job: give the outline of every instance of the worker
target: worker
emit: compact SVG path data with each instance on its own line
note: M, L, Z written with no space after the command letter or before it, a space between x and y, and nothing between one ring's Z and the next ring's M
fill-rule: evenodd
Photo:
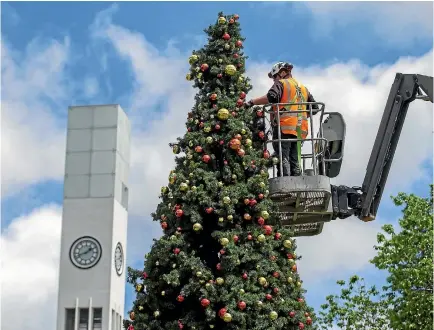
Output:
M269 78L273 79L274 83L266 95L253 99L246 103L247 107L258 105L263 105L273 103L288 103L315 102L315 100L306 87L297 81L292 76L293 64L285 62L279 62L274 64L271 70L268 74ZM280 119L281 139L299 139L296 141L281 141L282 150L283 176L297 176L301 175L301 171L300 167L301 161L301 147L302 141L308 136L308 122L309 112L303 112L295 113L285 112L280 114ZM289 105L285 106L273 106L273 111L282 110L306 110L306 105ZM277 124L275 121L275 114L270 114L270 119L273 126L273 140L278 140L278 135ZM275 153L279 154L279 144L277 141L272 143ZM314 104L311 109L318 109L318 105ZM280 166L278 166L278 176L280 176Z

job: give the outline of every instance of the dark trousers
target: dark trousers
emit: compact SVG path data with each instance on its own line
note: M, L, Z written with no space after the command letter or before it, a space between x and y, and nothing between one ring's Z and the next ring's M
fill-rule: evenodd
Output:
M297 176L301 175L301 171L299 161L298 163L297 143L296 141L292 142L288 141L281 141L282 150L283 176ZM296 135L288 134L281 133L281 139L296 139L297 137ZM279 157L279 142L273 142L272 144L277 157ZM273 139L278 139L278 134L277 130L273 130ZM277 165L278 171L278 176L280 176L280 165Z

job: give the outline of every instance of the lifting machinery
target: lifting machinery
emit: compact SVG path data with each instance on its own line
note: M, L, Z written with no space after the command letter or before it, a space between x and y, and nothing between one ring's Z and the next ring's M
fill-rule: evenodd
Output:
M413 74L405 74L397 73L393 84L391 88L366 170L364 181L361 187L336 186L331 184L330 179L337 177L340 171L344 154L345 134L345 122L341 114L336 112L326 112L324 104L319 102L289 103L276 105L306 105L306 110L296 112L310 112L309 119L311 136L303 141L311 141L312 149L308 154L302 154L302 176L283 176L281 147L278 154L280 170L280 176L276 176L276 167L273 168L273 174L270 180L269 196L278 206L278 216L282 224L294 229L294 236L313 236L321 233L325 222L355 216L366 222L375 219L399 139L409 105L413 101L417 99L433 102L433 78L428 76ZM297 139L281 139L279 118L281 112L287 112L282 110L276 113L276 124L270 122L270 126L277 125L278 133L278 139L268 139L266 144L276 143L280 145L282 141L297 141ZM320 126L318 130L317 137L313 137L314 127L313 115L319 115ZM277 104L269 104L262 107L267 114L274 113L272 106ZM312 168L306 169L306 160L311 160ZM312 109L314 104L318 105L318 109ZM272 126L267 135L272 135Z

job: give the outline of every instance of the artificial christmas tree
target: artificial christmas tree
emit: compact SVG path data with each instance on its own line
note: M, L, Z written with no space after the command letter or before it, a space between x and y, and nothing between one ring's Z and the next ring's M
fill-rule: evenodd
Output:
M193 52L189 59L191 68L187 76L199 90L194 107L188 115L186 135L171 145L175 154L185 153L176 157L176 169L170 172L168 185L161 189L161 201L152 217L160 222L164 233L160 239L155 241L150 253L146 257L144 270L129 269L128 281L135 286L137 294L129 319L125 321L125 328L138 330L151 329L169 330L174 329L308 329L312 323L312 311L305 303L296 264L295 243L289 230L281 227L273 216L274 205L268 198L268 168L276 161L270 158L270 151L264 150L265 128L264 113L259 109L248 109L243 105L251 86L245 75L245 59L238 15L228 16L219 13L216 24L205 30L210 42L200 50Z

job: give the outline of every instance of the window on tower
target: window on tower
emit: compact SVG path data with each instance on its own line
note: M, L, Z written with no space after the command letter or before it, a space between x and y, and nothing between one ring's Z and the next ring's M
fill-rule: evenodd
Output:
M102 308L94 308L93 311L93 330L101 330L102 328Z
M112 308L112 324L111 322L112 326L112 330L116 330L116 321L115 312Z
M79 325L78 329L81 330L90 330L88 329L89 317L89 309L87 308L80 308L79 319Z
M121 315L117 316L119 317L119 323L118 330L121 330L122 324L122 316Z
M65 321L66 319L65 326L65 330L74 330L75 316L75 309L73 308L69 308L67 309L66 310L66 314Z

